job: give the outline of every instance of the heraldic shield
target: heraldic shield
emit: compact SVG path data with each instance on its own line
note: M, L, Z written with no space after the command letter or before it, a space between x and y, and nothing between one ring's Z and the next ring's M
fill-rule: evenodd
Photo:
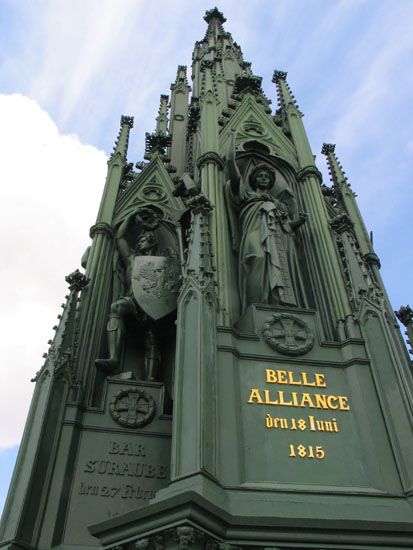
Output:
M162 256L135 256L132 274L132 288L134 296L138 304L145 313L155 321L164 317L176 309L179 289L179 282L180 272L177 260L174 258Z

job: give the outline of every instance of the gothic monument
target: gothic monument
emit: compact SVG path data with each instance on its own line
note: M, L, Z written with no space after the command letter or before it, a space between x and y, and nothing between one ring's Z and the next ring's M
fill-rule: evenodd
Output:
M380 267L348 181L330 143L323 145L332 180L331 186L324 185L306 136L299 108L283 71L273 72L279 107L273 111L250 64L224 27L225 17L216 8L206 12L207 35L194 45L191 88L185 66L179 66L170 97L162 94L155 132L146 134L145 162L127 162L128 138L134 119L123 115L96 221L90 230L91 244L82 259L84 274L77 270L68 276L69 291L44 365L36 376L36 387L0 530L0 548L27 549L242 549L400 549L413 547L413 390L410 360L380 276ZM398 313L411 332L413 312L407 306Z

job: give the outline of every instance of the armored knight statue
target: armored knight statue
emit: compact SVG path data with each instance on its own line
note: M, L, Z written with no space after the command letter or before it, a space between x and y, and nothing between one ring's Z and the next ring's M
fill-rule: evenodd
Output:
M249 305L253 303L293 306L305 305L304 288L302 281L297 251L296 231L308 219L304 213L297 213L295 197L290 189L275 187L275 170L268 164L261 162L242 176L237 165L235 155L235 130L231 135L227 160L227 166L229 177L227 192L232 206L239 218L239 290L243 313Z
M144 352L144 379L151 381L156 380L160 362L160 354L157 334L156 321L176 308L177 280L177 262L174 261L173 252L169 252L169 256L158 256L159 247L156 232L161 223L161 216L151 208L145 207L137 210L128 215L121 224L116 234L115 265L120 259L121 269L115 269L114 300L111 305L107 327L109 358L99 358L95 361L97 368L109 374L116 374L121 370L120 363L121 351L128 325L133 324L143 332ZM137 234L134 246L130 244L132 233Z

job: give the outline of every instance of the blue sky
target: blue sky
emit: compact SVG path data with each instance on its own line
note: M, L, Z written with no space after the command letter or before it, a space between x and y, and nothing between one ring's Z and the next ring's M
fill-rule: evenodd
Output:
M136 117L129 150L130 161L142 160L145 131L152 131L161 93L168 93L179 63L190 65L193 44L205 33L204 11L214 6L204 1L82 0L0 0L0 147L3 160L0 169L1 205L5 206L1 221L0 244L3 261L0 318L2 367L0 373L2 392L1 415L3 419L0 437L0 508L5 494L33 388L29 380L40 367L65 291L64 276L79 266L81 256L89 241L88 229L94 222L104 181L106 160L118 131L121 113ZM394 308L412 301L412 235L413 95L413 2L404 0L224 0L216 3L228 19L225 26L241 46L246 60L252 62L252 70L263 78L263 88L276 105L276 94L271 79L274 68L288 71L288 80L303 113L308 136L327 184L328 176L320 150L323 142L336 143L336 152L356 193L368 229L374 232L374 245L383 265L382 272Z

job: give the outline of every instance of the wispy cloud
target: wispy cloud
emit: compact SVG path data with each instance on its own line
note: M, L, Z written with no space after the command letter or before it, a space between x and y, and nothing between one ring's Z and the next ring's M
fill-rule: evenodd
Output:
M351 148L356 146L355 136L359 144L361 139L366 141L376 136L380 131L384 139L390 138L384 128L387 121L382 119L387 115L399 109L401 101L405 99L406 88L413 84L413 71L405 71L413 56L413 35L411 31L411 21L413 21L413 5L410 20L404 18L405 14L395 11L390 22L387 13L376 19L370 30L371 36L369 52L370 56L368 61L365 65L362 78L357 81L352 92L344 101L341 107L342 113L336 123L334 132L336 140L344 146ZM356 46L350 54L355 60L363 47L367 47L368 37L365 37L364 42ZM382 30L384 23L389 31L383 34ZM376 47L372 48L371 43L376 36ZM353 81L351 72L348 80Z

